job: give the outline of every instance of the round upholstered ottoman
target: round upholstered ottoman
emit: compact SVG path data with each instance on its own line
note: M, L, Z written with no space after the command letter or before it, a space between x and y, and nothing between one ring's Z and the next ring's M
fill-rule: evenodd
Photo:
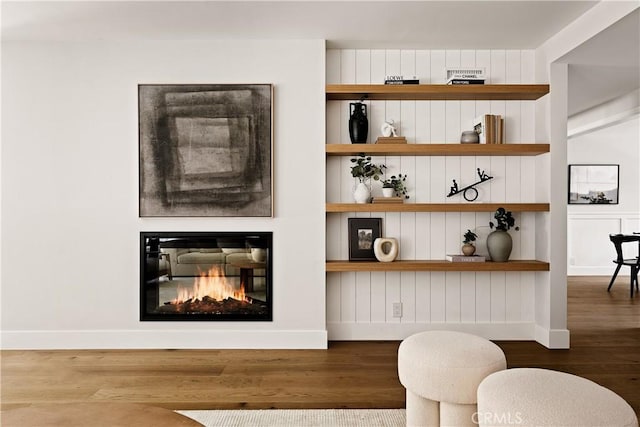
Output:
M614 392L582 377L556 371L534 368L517 368L494 373L483 380L478 389L478 411L477 416L480 426L578 426L582 427L599 426L638 426L638 419L630 405Z
M402 341L398 353L398 370L400 382L406 389L406 417L408 426L473 426L476 409L477 395L477 388L481 381L488 375L506 368L506 360L503 352L497 345L483 338L465 333L449 331L429 331L413 335Z

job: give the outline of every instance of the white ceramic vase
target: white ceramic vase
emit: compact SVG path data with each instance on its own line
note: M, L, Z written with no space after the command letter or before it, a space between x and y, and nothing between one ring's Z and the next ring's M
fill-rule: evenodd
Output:
M374 240L374 253L377 260L381 262L392 262L398 257L399 247L397 239L393 238L378 238Z
M368 203L370 199L371 195L371 191L368 185L361 182L356 185L353 194L355 202L361 204Z
M387 188L383 187L382 189L382 193L384 197L393 197L394 193L394 188Z

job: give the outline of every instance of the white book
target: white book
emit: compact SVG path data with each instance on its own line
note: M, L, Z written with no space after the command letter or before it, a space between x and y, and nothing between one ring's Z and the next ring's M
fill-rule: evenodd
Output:
M467 256L465 255L446 255L446 260L452 262L484 262L486 261L484 256L476 255Z
M476 79L485 80L485 68L481 67L477 67L473 68L446 68L446 80L457 79Z
M487 132L488 128L487 127L488 115L483 114L475 118L472 124L473 129L479 136L479 144L487 144Z

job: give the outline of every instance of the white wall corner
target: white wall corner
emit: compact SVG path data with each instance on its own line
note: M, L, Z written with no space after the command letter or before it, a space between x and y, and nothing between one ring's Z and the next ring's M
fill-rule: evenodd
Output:
M548 197L551 211L547 214L539 214L536 218L536 257L550 262L550 272L536 274L535 311L536 328L544 330L566 330L567 308L567 279L566 275L567 241L566 171L567 159L567 148L566 135L568 91L568 66L564 64L552 64L550 78L551 91L549 96L537 103L540 110L535 113L539 122L544 116L546 120L545 128L537 131L536 137L546 136L550 142L550 154L535 162L541 172L537 188L538 197ZM535 338L543 344L548 340Z
M550 81L553 88L550 98L549 118L551 147L550 154L550 208L551 212L549 229L550 237L550 287L549 301L543 301L551 307L549 324L551 329L566 329L567 323L567 209L567 144L568 92L568 64L551 64L551 70Z
M568 329L546 329L537 325L535 326L535 340L539 343L550 349L570 349L570 333Z

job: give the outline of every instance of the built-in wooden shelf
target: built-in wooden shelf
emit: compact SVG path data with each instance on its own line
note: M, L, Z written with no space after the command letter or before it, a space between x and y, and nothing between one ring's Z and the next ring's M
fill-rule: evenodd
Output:
M493 212L502 207L509 211L516 212L547 212L551 209L549 203L475 203L470 202L466 203L392 203L367 203L363 204L351 203L326 203L326 212L330 213L343 212Z
M351 84L331 84L326 86L326 100L358 100L366 94L368 100L535 100L549 93L549 84L498 84L476 85L451 85L437 84L415 85L387 85L381 84L373 85Z
M350 156L365 153L369 155L394 156L534 156L548 153L550 149L550 144L461 144L457 143L441 144L417 143L419 144L325 144L326 155L337 156Z
M549 271L549 263L535 260L516 260L504 262L450 262L442 260L402 260L386 263L373 261L369 262L359 261L330 260L326 262L326 272L350 272L373 271L474 271L478 272L489 271Z

